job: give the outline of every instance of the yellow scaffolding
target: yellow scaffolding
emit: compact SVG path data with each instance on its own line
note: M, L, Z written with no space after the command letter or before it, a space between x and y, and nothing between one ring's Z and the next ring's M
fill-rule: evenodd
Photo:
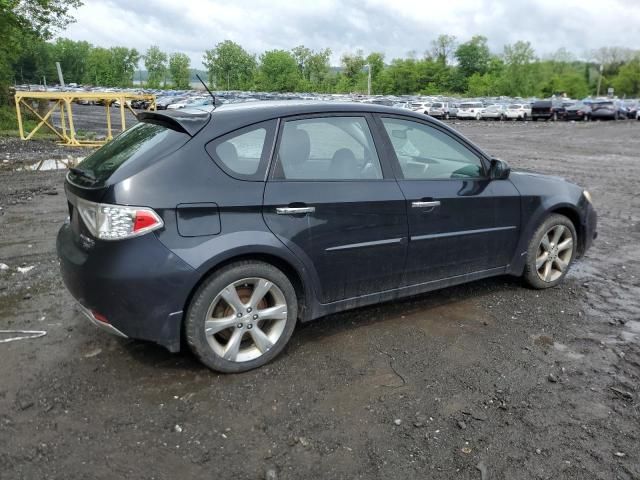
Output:
M15 95L15 101L19 133L22 140L29 140L41 127L45 126L61 139L59 143L69 146L84 146L93 147L100 146L112 139L111 113L110 106L115 100L119 102L122 132L126 129L125 114L126 107L136 116L135 112L131 108L128 102L132 100L145 100L151 102L147 110L156 110L156 96L149 94L134 94L122 92L109 93L65 92L39 92L17 91ZM72 103L77 100L83 100L99 102L103 102L106 108L107 130L107 135L104 141L92 140L79 140L76 136L76 132L73 119ZM22 119L22 105L40 120L39 124L25 136ZM43 117L30 104L29 100L48 101L53 103ZM60 129L56 128L49 119L57 108L60 113Z

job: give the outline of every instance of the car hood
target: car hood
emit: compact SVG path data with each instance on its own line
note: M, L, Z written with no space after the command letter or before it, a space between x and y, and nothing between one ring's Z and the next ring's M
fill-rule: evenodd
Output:
M512 170L510 175L516 175L526 180L526 177L532 177L549 180L550 181L563 182L570 183L563 177L556 176L537 173L524 170Z

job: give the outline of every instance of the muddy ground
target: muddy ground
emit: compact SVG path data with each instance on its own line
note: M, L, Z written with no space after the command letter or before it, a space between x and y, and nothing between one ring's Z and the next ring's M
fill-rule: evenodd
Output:
M166 479L185 478L230 479L640 479L640 196L640 121L601 123L454 123L454 127L513 166L563 176L590 188L599 213L599 237L589 254L575 265L562 286L542 292L523 288L518 279L498 277L397 302L348 312L298 327L286 351L267 367L239 375L217 375L203 368L189 353L171 354L154 345L115 338L95 329L79 314L59 278L54 250L55 233L67 214L62 185L64 173L15 171L38 160L78 154L49 144L0 140L0 261L9 267L0 272L0 329L46 329L47 336L0 345L0 479ZM24 274L16 269L35 266Z

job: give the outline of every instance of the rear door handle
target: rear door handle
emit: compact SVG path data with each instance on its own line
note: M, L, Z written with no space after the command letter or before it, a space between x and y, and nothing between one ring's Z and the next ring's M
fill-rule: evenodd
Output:
M308 207L276 207L276 213L280 215L291 215L300 214L315 213L315 207L312 206Z
M431 208L438 207L442 204L441 203L440 201L413 201L411 204L412 208Z

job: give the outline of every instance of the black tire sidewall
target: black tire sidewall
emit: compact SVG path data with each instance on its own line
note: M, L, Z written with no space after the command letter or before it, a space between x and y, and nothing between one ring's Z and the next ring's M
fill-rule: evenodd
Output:
M284 273L272 265L257 261L245 261L229 265L215 272L206 279L195 293L188 308L184 326L185 337L190 348L199 360L210 369L225 373L235 373L247 371L264 365L272 360L284 349L294 330L297 322L297 311L298 307L296 293L290 281ZM272 348L256 359L245 362L234 362L223 359L214 352L207 341L204 330L204 324L207 311L211 303L222 290L230 284L240 279L253 277L264 278L272 282L280 288L284 295L287 306L288 316L284 331Z
M536 230L529 243L527 251L527 258L523 277L526 283L531 287L537 289L542 289L554 287L563 281L576 257L578 238L574 223L567 217L560 214L552 214L545 219ZM544 234L554 226L563 225L569 229L573 237L573 246L571 258L569 265L559 278L552 282L545 282L539 278L535 264L538 248Z

